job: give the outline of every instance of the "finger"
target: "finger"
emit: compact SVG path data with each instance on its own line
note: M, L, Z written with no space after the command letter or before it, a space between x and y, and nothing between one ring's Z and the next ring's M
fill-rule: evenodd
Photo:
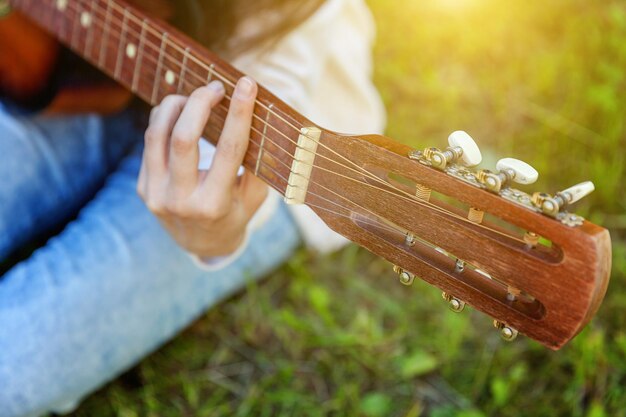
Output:
M250 77L243 77L238 82L232 97L230 106L222 132L217 147L213 164L203 184L212 195L230 197L237 178L237 172L242 163L248 146L251 124L257 91L257 84Z
M140 195L142 199L145 198L146 192L146 179L145 166L143 161L142 161L137 181L136 192Z
M149 117L149 124L152 124L156 116L160 106L158 105L151 109Z
M218 81L214 81L207 86L199 88L192 93L173 129L170 146L170 157L169 162L170 184L179 192L186 194L190 193L196 186L198 181L198 169L199 153L198 142L207 124L213 106L220 102L224 95L224 85Z
M181 112L188 98L182 96L172 95L165 98L155 111L151 115L151 121L145 133L145 142L142 163L145 172L146 180L154 179L157 180L165 175L167 168L167 146L173 127Z
M246 220L249 221L266 199L269 190L267 185L263 181L256 177L250 172L246 170L243 175L239 186L240 200L246 214Z
M136 188L138 193L142 198L146 197L147 190L146 183L146 174L145 159L142 160L139 173L137 181L137 186ZM156 105L151 109L149 117L149 125L153 123L156 117L160 106Z

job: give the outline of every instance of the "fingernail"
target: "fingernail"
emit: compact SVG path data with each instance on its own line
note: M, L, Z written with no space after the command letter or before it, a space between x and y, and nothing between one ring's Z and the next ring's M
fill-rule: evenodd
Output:
M216 80L211 82L206 86L213 91L218 93L222 93L225 91L223 83L220 81Z
M251 79L247 77L242 77L238 82L236 88L236 94L241 98L247 99L252 97L254 93L254 84Z

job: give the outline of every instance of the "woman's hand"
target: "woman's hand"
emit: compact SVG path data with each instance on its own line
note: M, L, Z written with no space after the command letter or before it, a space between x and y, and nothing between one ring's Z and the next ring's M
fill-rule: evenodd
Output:
M267 196L267 186L247 171L242 177L236 176L248 146L253 110L258 87L249 77L240 79L235 89L223 130L218 143L213 164L208 172L198 170L199 155L198 142L208 121L212 107L216 106L224 97L224 87L218 80L196 90L188 97L169 95L151 112L150 123L145 135L145 148L137 187L139 195L176 241L188 251L204 258L228 255L237 249L245 234L246 225Z

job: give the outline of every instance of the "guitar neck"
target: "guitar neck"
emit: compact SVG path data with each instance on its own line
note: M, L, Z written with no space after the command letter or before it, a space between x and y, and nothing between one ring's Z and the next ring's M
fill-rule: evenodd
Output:
M226 98L213 111L203 136L216 145L218 141L235 84L243 74L199 44L166 23L151 17L122 0L10 0L11 7L21 12L55 35L61 42L151 105L156 105L166 96L172 94L188 95L194 90L214 80L222 81L226 90ZM303 126L314 126L310 122L260 85L254 113L249 147L244 160L244 166L279 192L285 194L298 139Z

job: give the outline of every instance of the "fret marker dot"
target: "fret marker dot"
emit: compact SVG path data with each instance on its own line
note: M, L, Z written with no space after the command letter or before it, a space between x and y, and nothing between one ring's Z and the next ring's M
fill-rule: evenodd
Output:
M81 15L80 20L81 24L83 27L87 27L90 26L91 22L91 14L87 12L83 12Z
M165 80L167 84L172 85L173 85L176 79L175 73L170 70L168 70L165 74Z
M126 55L131 59L135 57L137 52L137 49L135 45L131 43L129 43L126 48Z
M56 6L58 10L63 11L67 8L67 0L57 0L56 2Z

